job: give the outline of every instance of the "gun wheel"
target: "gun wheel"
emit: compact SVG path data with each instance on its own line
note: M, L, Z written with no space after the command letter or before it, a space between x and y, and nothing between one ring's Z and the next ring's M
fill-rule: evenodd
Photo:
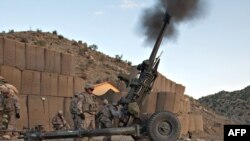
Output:
M147 132L149 137L151 141L176 141L177 139L180 135L181 127L180 123L178 119L173 113L167 112L157 112L151 116L148 122L147 128Z

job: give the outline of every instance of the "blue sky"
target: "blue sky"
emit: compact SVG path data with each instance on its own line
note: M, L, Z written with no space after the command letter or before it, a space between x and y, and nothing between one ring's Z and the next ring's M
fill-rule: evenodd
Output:
M186 93L192 97L197 98L223 90L229 91L238 90L250 85L250 67L249 63L250 57L250 27L250 17L249 0L210 0L206 2L206 14L198 20L181 24L178 29L179 37L174 41L168 41L165 39L160 49L163 53L159 67L159 71L170 79L182 84L186 87ZM123 55L123 59L132 61L134 65L149 57L152 47L143 43L145 37L141 35L138 27L143 10L154 5L155 0L110 0L106 1L94 0L73 0L69 1L63 0L45 0L41 1L27 0L23 1L17 0L2 1L0 11L0 31L13 29L18 31L42 29L44 31L50 31L57 30L58 33L70 39L81 40L91 44L97 44L99 50L111 56L119 55Z

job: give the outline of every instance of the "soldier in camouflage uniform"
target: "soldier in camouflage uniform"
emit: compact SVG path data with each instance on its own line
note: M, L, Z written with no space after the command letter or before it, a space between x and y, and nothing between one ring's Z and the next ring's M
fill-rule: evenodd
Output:
M82 103L82 111L84 115L85 119L84 120L84 128L87 129L95 129L95 117L97 110L97 104L96 99L92 92L93 92L94 88L94 85L89 83L85 85L85 92L82 92L81 95L83 96Z
M119 118L120 114L121 115L119 111L117 111L113 105L110 105L106 99L104 99L103 104L103 105L102 109L98 112L97 117L98 115L98 119L101 125L101 128L109 128L113 127L113 123L112 123L114 118L117 117ZM103 141L111 141L111 136L107 136L103 138Z
M3 96L4 94L3 106L3 110L4 114L8 116L8 125L7 129L10 130L16 130L16 120L20 118L20 108L19 99L15 94L15 92L7 87L6 87L2 90ZM8 132L2 137L7 138L8 138L12 136L16 136L17 134L14 132Z
M82 92L78 94L79 99L76 106L78 118L82 118L79 120L75 120L78 121L82 121L83 119L83 125L81 127L85 129L94 129L95 127L95 117L97 109L97 106L95 98L92 92L94 89L94 85L92 84L86 84L85 87L85 92ZM91 137L87 139L90 140L94 140Z
M82 111L82 108L78 106L82 106L78 104L81 103L82 99L82 97L79 93L75 92L73 96L70 103L70 109L71 115L73 122L74 126L74 130L82 129L83 127L83 123L84 117L81 115L83 115L81 111ZM81 138L74 138L74 140L72 141L81 141Z
M57 114L52 118L52 123L54 130L65 130L70 128L63 115L63 111L61 110L59 110Z
M7 86L0 84L0 129L4 128L2 126L2 121L3 119L2 120L3 116L3 105L4 97L2 93L2 90Z
M3 103L4 97L1 91L1 89L3 89L5 87L9 88L10 91L12 95L15 95L16 98L18 96L16 96L18 93L19 93L16 87L8 83L4 78L5 77L0 76L0 128L6 128L6 126L3 127L2 124L3 123L2 120L3 116L8 117L8 116L3 114ZM5 117L5 121L7 120Z
M84 118L85 118L83 113L82 110L82 100L83 96L79 93L75 93L71 101L70 106L70 110L72 118L74 124L74 128L75 130L80 129L84 128L83 127L83 122Z
M6 87L5 84L7 83L5 79L3 78L5 77L0 76L0 129L4 129L5 126L3 124L3 103L4 97L2 93L2 90Z

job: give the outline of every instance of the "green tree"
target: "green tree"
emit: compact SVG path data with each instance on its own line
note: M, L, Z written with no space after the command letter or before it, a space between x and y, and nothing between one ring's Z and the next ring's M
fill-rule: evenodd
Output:
M95 50L95 52L98 48L99 47L95 44L91 44L93 45L89 45L89 47L91 50Z
M115 55L116 62L117 61L121 61L123 57L123 55Z

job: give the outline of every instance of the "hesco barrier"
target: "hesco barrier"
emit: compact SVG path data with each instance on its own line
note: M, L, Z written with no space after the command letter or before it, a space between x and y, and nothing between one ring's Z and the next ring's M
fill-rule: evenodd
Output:
M75 63L75 59L74 56L50 50L46 48L38 47L37 46L25 43L17 42L17 41L6 38L0 37L0 65L4 65L9 66L16 67L21 70L31 70L43 72L47 72L74 76Z
M3 45L4 46L3 44L4 42L4 39L0 37L0 65L2 65L4 61L3 57L4 59L3 51L4 53L4 51L3 47L4 49Z
M20 70L13 67L7 66L1 66L0 68L1 76L3 76L8 82L12 84L20 91L21 87L21 72Z

